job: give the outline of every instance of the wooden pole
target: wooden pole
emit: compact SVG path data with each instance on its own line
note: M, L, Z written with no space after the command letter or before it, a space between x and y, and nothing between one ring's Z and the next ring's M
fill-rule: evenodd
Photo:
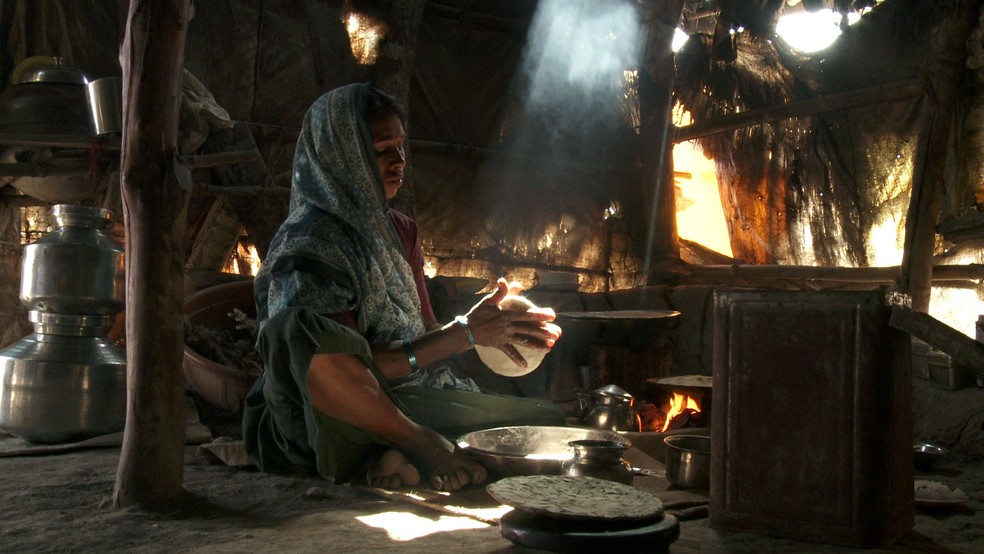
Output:
M923 93L925 82L920 79L911 79L876 86L858 90L836 93L775 106L726 115L714 119L675 128L673 142L682 142L722 132L739 129L758 124L778 121L784 119L840 110L875 103L882 103L914 97Z
M184 340L181 307L183 288L184 243L186 196L177 184L177 131L182 92L184 53L187 25L193 14L192 0L131 0L120 58L123 71L123 94L124 126L121 164L123 212L126 230L126 308L128 391L126 422L113 499L116 506L159 502L175 498L183 492L184 420L182 357Z
M672 97L674 68L672 46L672 40L683 9L683 0L668 0L664 2L646 2L641 9L643 27L648 33L645 42L639 70L640 140L643 171L641 181L644 193L644 201L649 208L647 248L644 254L645 272L665 261L675 262L679 260L679 244L676 223L676 209L672 155L672 114L673 104Z
M949 13L937 32L936 58L930 71L930 91L926 96L922 126L917 137L912 183L912 194L906 220L906 229L900 280L900 287L912 296L912 309L921 312L929 311L936 232L943 191L943 177L956 99L959 73L966 59L966 46L968 38L979 16L982 0L959 0L948 7Z

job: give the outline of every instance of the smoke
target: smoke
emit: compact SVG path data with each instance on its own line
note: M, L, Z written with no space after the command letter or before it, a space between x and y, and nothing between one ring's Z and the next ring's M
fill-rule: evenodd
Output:
M531 25L525 63L529 78L529 108L534 111L559 106L597 109L609 114L617 105L617 95L624 87L624 73L637 67L640 45L640 28L637 10L624 0L541 0Z

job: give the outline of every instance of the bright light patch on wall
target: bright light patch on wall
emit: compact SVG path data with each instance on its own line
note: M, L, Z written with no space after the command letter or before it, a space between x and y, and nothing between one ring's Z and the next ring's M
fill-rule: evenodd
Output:
M829 9L824 9L814 12L800 12L781 16L776 25L776 33L785 42L795 50L805 53L812 53L823 49L831 45L841 33L840 24L842 15ZM848 23L853 24L861 17L855 13L849 13L848 18Z
M901 264L903 252L903 248L900 244L898 230L898 223L892 218L888 218L871 226L868 239L868 249L869 265L877 267L887 267Z
M404 542L409 541L435 533L469 529L479 529L489 527L489 525L468 517L443 515L434 520L410 513L396 511L356 517L358 521L371 527L380 529L385 531L391 540Z
M940 321L972 338L976 338L976 323L979 315L984 315L984 304L976 290L951 287L933 287L931 291L929 314Z
M696 242L729 257L733 256L728 228L719 191L714 161L706 157L693 141L676 143L673 148L673 170L682 174L689 174L689 178L682 179L678 185L681 196L677 198L677 207L676 218L679 237ZM674 109L674 125L686 125L692 123L691 115L678 104Z
M350 40L351 51L356 61L362 65L370 65L376 62L378 54L378 45L387 30L385 25L369 17L351 11L343 21L346 27Z
M984 301L975 288L964 288L948 286L933 286L931 290L930 303L928 313L935 318L953 328L972 338L976 338L976 324L979 315L984 315ZM984 255L979 250L948 258L947 264L957 265L980 264L984 261Z
M689 37L684 31L679 28L675 28L674 37L672 41L672 52L678 52L683 46L689 38Z
M679 236L695 242L729 257L733 255L727 226L719 193L715 167L713 160L708 159L691 141L675 144L673 150L674 170L692 176L681 180L678 188L683 197L677 199L678 209L676 216ZM686 200L684 209L680 209L681 200Z

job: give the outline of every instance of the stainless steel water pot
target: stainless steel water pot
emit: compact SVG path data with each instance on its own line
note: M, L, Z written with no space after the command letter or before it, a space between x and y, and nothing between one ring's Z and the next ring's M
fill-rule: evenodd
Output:
M124 350L103 336L112 325L113 316L99 316L47 314L32 310L30 317L36 332L0 351L0 429L31 442L42 443L66 443L123 430L125 424L126 388L126 362Z
M111 224L110 211L96 207L59 204L51 208L57 227L51 232L24 248L19 300L31 310L63 314L116 314L124 310L125 296L124 249L107 235L105 230Z

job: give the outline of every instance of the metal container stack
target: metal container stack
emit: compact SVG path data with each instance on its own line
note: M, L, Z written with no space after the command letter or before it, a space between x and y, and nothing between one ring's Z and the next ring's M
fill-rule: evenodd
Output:
M126 390L126 359L124 350L106 337L117 316L125 307L125 287L123 249L106 234L105 229L111 224L110 212L100 208L59 204L51 209L57 225L54 230L24 249L19 300L28 308L35 332L0 352L0 429L31 442L44 443L71 442L122 430L125 422Z

